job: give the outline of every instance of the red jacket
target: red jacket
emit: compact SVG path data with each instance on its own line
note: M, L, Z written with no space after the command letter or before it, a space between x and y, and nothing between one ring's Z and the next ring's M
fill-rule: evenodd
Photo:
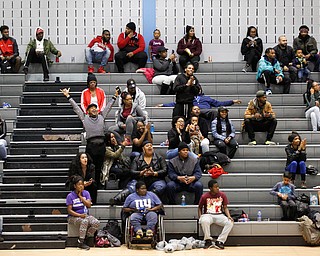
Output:
M81 107L84 113L87 113L86 108L87 110L88 105L91 104L91 94L89 88L86 89L81 92ZM98 107L99 113L105 108L106 104L106 102L104 90L98 87L96 87L96 95L98 103Z
M108 62L113 62L114 53L114 49L110 42L103 42L102 36L97 36L96 38L92 39L90 43L88 45L89 48L93 48L98 47L104 50L107 48L109 48L110 52L111 52L109 58L108 57Z
M14 55L14 57L20 56L19 55L18 46L16 41L14 38L10 37L6 40L5 41L2 37L0 40L0 56L4 56L5 57L9 56Z
M118 39L117 44L120 51L133 52L133 54L136 54L145 50L145 42L144 38L141 34L135 33L133 37L131 38L129 38L123 31L118 37Z

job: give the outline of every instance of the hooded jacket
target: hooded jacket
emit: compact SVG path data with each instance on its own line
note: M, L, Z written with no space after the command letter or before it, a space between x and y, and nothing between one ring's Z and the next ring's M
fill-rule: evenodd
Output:
M112 62L113 60L114 53L114 49L110 42L103 42L103 40L102 36L98 36L91 40L87 47L96 52L101 52L106 50L107 47L110 51L110 55L108 59L108 62Z
M51 61L49 57L49 53L53 53L51 54L56 55L58 54L58 50L54 47L53 43L49 40L44 38L45 34L45 32L42 41L43 39L43 47L44 53L47 57L48 62L52 62ZM44 32L43 28L39 27L38 26L35 30L35 38L30 40L30 41L27 46L26 53L26 57L31 49L36 49L37 43L36 35L36 31L39 29L42 29Z
M282 69L278 60L276 59L274 59L271 63L269 60L267 56L265 54L260 60L258 64L258 69L257 73L256 78L257 79L261 78L262 73L267 70L272 72L273 74L275 69L279 71L281 72L279 73L275 73L275 77L280 76L284 77L282 70Z
M317 41L313 37L308 35L304 38L299 35L299 36L294 39L293 44L293 48L295 52L298 48L302 49L304 55L311 54L311 56L313 56L318 53L317 45Z

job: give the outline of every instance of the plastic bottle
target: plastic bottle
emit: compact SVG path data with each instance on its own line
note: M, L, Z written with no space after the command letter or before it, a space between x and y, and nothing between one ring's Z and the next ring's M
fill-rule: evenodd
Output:
M257 217L257 221L260 222L261 222L262 218L262 214L261 210L258 210Z
M152 135L155 131L154 125L152 121L150 128L150 131Z
M186 204L186 198L184 194L181 196L181 206L185 206Z

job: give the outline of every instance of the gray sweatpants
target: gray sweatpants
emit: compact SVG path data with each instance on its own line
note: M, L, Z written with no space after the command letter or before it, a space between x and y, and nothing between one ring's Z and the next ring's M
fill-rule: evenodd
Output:
M210 225L215 224L223 227L223 229L217 240L223 243L227 240L228 235L232 229L233 225L233 222L227 218L224 214L215 214L217 215L211 214L202 214L199 221L201 225L202 229L204 233L204 240L208 240L208 239L212 240L212 238L210 235Z

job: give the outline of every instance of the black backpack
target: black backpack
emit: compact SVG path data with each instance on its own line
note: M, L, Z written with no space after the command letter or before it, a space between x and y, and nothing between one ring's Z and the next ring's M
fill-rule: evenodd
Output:
M297 217L299 218L303 216L304 215L308 216L308 215L310 212L310 206L309 208L310 201L310 197L307 195L303 193L304 194L299 195L296 200L297 212Z
M108 220L108 222L107 222L105 227L102 229L108 231L109 233L121 241L122 234L120 225L118 220L112 219L113 220Z
M224 166L230 163L231 161L229 157L225 154L219 152L207 151L209 152L205 152L201 157L200 162L200 166L203 171L207 170L206 165L208 165L208 167L213 164L219 164L222 166Z

